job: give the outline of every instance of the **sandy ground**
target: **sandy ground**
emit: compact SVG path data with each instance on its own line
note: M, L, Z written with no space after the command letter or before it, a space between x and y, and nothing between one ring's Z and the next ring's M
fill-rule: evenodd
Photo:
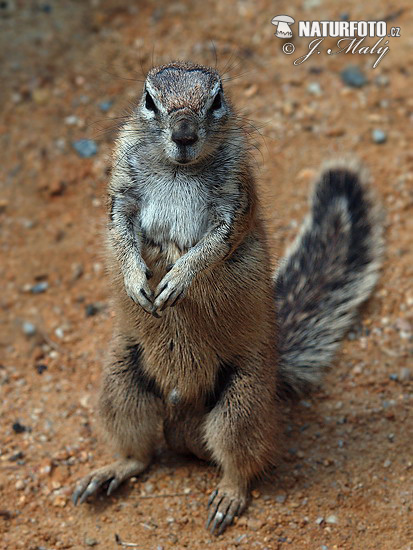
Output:
M24 1L0 2L0 216L1 276L0 365L1 411L0 486L0 547L5 549L120 548L114 534L144 550L176 548L259 549L308 549L407 550L413 548L412 506L413 304L412 272L413 156L410 147L413 131L412 66L413 61L412 12L409 0L337 3L331 0L207 2ZM255 487L249 511L220 538L212 538L204 528L206 500L219 475L213 466L175 456L162 448L149 472L127 484L112 497L74 508L69 497L76 478L111 460L111 451L103 445L96 426L95 399L113 322L103 265L101 230L105 222L105 190L116 127L128 104L139 96L143 71L152 65L178 57L215 65L214 43L220 69L228 68L226 87L235 102L260 128L254 139L262 152L256 156L261 197L267 212L270 241L275 255L292 239L306 210L309 184L321 160L345 151L362 158L371 170L374 184L386 209L387 248L381 281L348 337L322 390L286 412L285 449L279 468ZM298 67L291 61L306 51L309 39L294 38L297 56L284 55L269 20L282 12L299 19L329 20L347 16L354 20L388 19L390 25L401 27L402 37L390 39L390 51L376 69L371 68L375 58L370 55L316 55ZM349 65L358 65L368 81L360 88L345 87L339 72ZM94 139L99 151L92 158L81 158L72 145L80 138ZM386 142L378 145L371 136L374 129L386 132Z

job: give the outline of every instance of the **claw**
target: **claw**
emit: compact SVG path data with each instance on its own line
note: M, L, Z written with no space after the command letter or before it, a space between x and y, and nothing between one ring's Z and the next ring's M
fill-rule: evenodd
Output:
M228 509L225 517L217 533L217 535L219 535L223 533L227 527L233 523L234 517L238 515L240 509L240 505L235 506L233 511L230 510L233 508L234 503L231 503L231 504Z
M209 498L207 506L210 507L211 505L218 493L218 488L211 493L211 494Z
M218 510L218 508L221 502L224 497L222 496L220 496L216 502L215 500L215 504L213 508L211 509L207 519L206 528L209 529L209 527L212 521Z
M119 486L121 482L118 479L114 478L110 481L110 483L107 490L107 496L110 496Z
M208 503L210 509L206 525L206 527L212 534L217 536L223 533L227 527L233 523L234 517L239 515L246 504L237 496L232 496L225 492L220 491L217 488L210 496Z
M83 492L83 488L81 487L77 487L73 493L72 498L73 503L76 507L77 506L79 497L82 492Z
M79 504L81 504L91 495L99 489L99 488L103 483L103 481L100 481L96 479L90 482L87 487L83 494L81 496L79 500Z

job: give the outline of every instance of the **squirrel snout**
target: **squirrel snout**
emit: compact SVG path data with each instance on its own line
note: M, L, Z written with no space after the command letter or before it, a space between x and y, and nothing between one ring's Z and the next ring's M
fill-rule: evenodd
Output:
M179 121L174 125L171 136L172 140L179 146L187 146L192 145L198 141L197 127L194 123L188 120L184 119Z

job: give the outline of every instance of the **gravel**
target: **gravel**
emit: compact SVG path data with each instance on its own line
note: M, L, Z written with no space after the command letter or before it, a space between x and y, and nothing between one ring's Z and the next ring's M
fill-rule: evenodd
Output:
M329 515L326 519L326 523L331 524L336 524L338 523L338 519L337 516L333 515Z
M387 140L387 133L384 131L380 129L374 129L372 132L372 139L374 143L378 144L382 144L386 142Z
M81 139L73 142L72 144L74 148L80 157L85 158L89 158L97 154L98 150L98 146L94 140L86 139Z
M307 85L307 90L311 95L320 96L322 95L322 89L319 83L317 82L312 82Z
M103 112L108 112L113 104L113 100L105 100L99 103L98 104L99 109Z
M347 86L355 88L360 88L367 84L367 79L359 67L350 65L343 70L340 74L343 81Z
M28 431L28 428L19 422L17 420L12 426L13 431L17 434L20 434L25 432Z
M35 335L37 331L36 327L33 323L26 321L25 320L22 324L22 328L23 332L26 336L31 337Z
M38 283L37 283L30 288L30 291L34 294L39 294L45 292L49 287L49 283L46 281L42 281Z

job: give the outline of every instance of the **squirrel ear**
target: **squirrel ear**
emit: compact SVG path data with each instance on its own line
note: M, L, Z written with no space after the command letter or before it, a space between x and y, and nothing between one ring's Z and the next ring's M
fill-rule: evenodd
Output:
M215 97L213 102L210 108L212 111L220 109L222 105L222 101L221 92L220 90Z
M155 113L159 111L158 110L155 104L153 99L149 93L149 92L146 91L145 102L145 107L149 110Z

